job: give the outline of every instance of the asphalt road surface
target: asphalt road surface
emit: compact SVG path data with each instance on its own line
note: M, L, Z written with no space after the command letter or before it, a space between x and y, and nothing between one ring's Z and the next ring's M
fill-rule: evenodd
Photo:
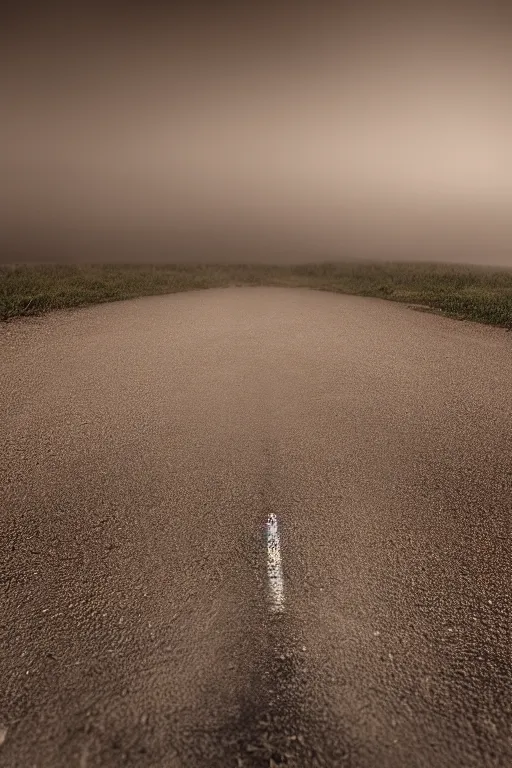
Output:
M189 768L352 766L356 768L435 768L512 765L511 527L512 493L512 333L448 319L383 301L302 290L271 288L232 288L136 300L14 322L0 329L1 526L0 765L44 768L110 766Z

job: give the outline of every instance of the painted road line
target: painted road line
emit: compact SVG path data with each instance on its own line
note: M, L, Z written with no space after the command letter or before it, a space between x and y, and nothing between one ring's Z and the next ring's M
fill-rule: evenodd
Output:
M267 524L267 570L269 585L271 611L274 613L281 613L284 609L284 588L280 542L277 519L276 515L272 513L268 515Z

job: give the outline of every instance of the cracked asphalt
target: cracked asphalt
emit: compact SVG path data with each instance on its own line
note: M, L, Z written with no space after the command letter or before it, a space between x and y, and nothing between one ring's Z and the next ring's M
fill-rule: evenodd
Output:
M352 766L356 768L464 768L512 766L511 524L512 498L512 335L503 330L451 320L384 301L296 289L233 288L133 300L13 322L0 327L0 589L2 594L0 700L0 765L10 768L83 768L119 766L186 768Z

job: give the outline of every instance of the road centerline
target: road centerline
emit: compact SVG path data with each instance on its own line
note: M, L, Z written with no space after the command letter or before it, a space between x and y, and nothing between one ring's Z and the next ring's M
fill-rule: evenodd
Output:
M267 552L267 569L270 599L270 609L272 613L282 613L284 610L284 586L280 540L277 517L274 513L269 513L266 526Z

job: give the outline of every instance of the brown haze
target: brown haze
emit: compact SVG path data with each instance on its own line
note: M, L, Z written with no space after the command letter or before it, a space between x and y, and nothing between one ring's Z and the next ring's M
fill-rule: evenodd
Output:
M398 7L383 2L352 9L258 3L253 12L212 4L161 15L143 3L116 13L49 9L10 18L4 33L0 80L6 108L2 127L4 148L1 259L168 259L197 258L273 260L297 260L353 256L448 259L512 265L512 109L509 99L512 54L510 18L495 5L464 3L462 9Z

